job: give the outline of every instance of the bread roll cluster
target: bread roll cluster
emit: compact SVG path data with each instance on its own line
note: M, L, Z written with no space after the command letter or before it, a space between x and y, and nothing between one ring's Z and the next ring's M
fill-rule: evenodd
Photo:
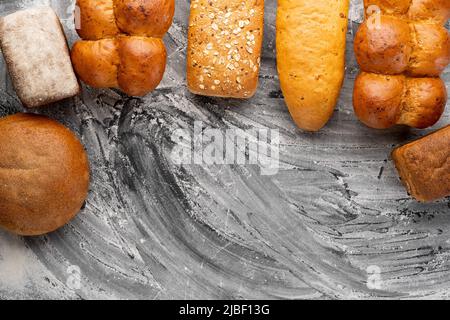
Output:
M355 83L354 96L354 105L355 111L360 120L370 127L379 129L388 128L396 124L403 124L417 128L426 128L435 124L440 118L444 111L447 99L447 95L444 83L439 77L450 61L450 37L444 26L450 14L450 0L410 0L406 1L378 0L365 0L367 18L358 31L354 42L356 57L362 71Z
M158 86L165 72L167 54L162 38L171 25L174 14L174 0L77 0L78 15L77 32L83 40L76 42L72 49L71 56L76 73L82 81L95 88L117 88L132 96L143 96L152 91Z

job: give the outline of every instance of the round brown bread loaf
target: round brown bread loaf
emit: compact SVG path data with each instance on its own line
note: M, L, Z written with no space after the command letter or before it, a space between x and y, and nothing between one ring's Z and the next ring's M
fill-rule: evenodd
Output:
M32 114L17 114L0 119L0 226L16 234L29 236L40 235L53 231L63 226L77 214L87 196L89 184L89 166L87 156L82 145L73 133L62 125L46 117Z

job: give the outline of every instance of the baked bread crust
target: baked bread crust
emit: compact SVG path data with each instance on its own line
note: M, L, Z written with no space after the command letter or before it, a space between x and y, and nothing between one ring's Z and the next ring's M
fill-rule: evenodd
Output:
M29 108L34 108L50 104L76 95L81 91L71 63L69 51L64 33L58 17L51 7L39 7L16 12L0 19L0 38L1 48L16 92L23 105Z
M401 178L409 193L417 200L423 202L431 202L450 195L450 125L423 138L406 145L398 148L393 151L392 156Z
M79 20L76 31L83 40L75 43L72 49L71 55L73 64L78 77L87 84L96 88L117 88L131 96L143 96L152 91L158 86L162 79L166 68L167 53L162 38L170 27L174 14L175 5L174 0L77 0Z
M16 234L30 236L39 235L54 231L65 224L77 214L87 196L89 184L89 168L88 159L82 145L72 132L57 122L46 117L32 114L17 114L0 119L0 226Z
M372 128L379 129L386 129L398 124L406 125L412 127L422 129L429 127L438 122L444 112L447 100L447 94L445 83L439 78L414 78L401 75L383 75L379 74L363 72L356 78L353 99L353 103L355 112L358 117L363 123Z
M119 36L115 38L105 39L94 41L79 41L74 44L71 54L74 67L81 79L87 84L95 88L116 88L120 89L131 96L143 96L152 91L158 86L163 77L165 71L167 54L162 39L157 38L130 36Z
M260 65L260 59L263 36L264 0L193 0L191 4L188 37L187 60L187 80L189 90L195 94L210 96L234 98L251 98L257 90Z
M364 0L367 15L366 20L360 27L356 35L354 45L356 57L362 71L355 83L353 101L355 112L359 119L369 127L380 129L385 129L397 124L402 124L421 129L429 127L435 124L443 114L447 99L447 94L445 85L439 77L450 62L450 36L444 25L450 16L450 0Z
M345 54L349 4L349 0L313 0L309 1L299 0L279 0L277 15L277 64L281 87L286 103L293 118L299 128L309 131L317 131L324 127L332 116L339 97L344 78L345 68Z

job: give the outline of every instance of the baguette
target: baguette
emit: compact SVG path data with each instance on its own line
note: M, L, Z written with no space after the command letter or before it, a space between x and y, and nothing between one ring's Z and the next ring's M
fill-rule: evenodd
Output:
M192 0L191 5L188 39L187 60L187 81L189 90L195 94L209 96L246 99L253 96L257 89L263 33L264 0Z
M277 63L281 87L286 103L295 122L302 129L309 131L318 131L327 123L332 115L340 93L344 77L347 24L349 5L349 0L279 0L276 25L277 31L276 41L277 49Z
M403 182L412 196L420 202L431 202L450 195L450 126L446 127L423 138L394 150L392 154L397 169Z

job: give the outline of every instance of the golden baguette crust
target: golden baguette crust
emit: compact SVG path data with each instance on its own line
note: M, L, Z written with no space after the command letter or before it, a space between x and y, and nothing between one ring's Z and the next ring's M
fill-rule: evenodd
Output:
M187 77L188 87L191 92L196 94L210 96L236 98L250 98L257 91L263 33L264 0L192 0L191 5L188 39L187 60Z
M0 119L0 226L16 234L31 236L44 234L55 230L64 225L76 215L82 206L87 196L89 184L89 165L87 156L82 145L73 133L67 128L55 121L43 116L31 114L17 114Z
M419 140L398 148L393 151L392 156L401 178L403 182L412 196L419 201L424 202L430 202L450 195L450 126L448 126Z
M277 62L282 91L290 112L297 125L302 129L309 131L318 131L327 123L332 115L337 102L344 78L347 20L349 5L349 0L279 0L277 18Z

